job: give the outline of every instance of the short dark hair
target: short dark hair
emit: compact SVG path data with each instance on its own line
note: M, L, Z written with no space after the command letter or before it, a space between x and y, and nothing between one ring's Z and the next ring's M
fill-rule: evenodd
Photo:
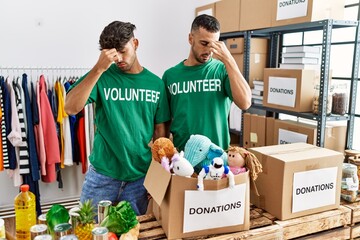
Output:
M214 17L209 15L203 14L198 16L194 19L194 20L191 27L191 31L195 31L199 29L200 27L205 29L209 32L215 33L220 31L220 24L218 20Z
M114 21L105 27L100 36L99 42L100 46L100 50L107 49L115 48L119 51L123 49L125 45L129 42L132 37L134 37L134 33L133 33L136 28L137 27L129 22Z

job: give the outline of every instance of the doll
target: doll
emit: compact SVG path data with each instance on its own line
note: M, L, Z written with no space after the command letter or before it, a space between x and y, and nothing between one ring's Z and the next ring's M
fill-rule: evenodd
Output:
M236 175L240 173L246 172L246 170L249 170L250 176L252 180L256 180L258 176L258 174L262 172L262 165L254 154L241 147L234 146L230 146L227 151L228 153L228 165L233 174Z
M170 169L171 159L177 151L173 144L173 142L169 139L164 137L160 137L154 141L152 147L151 145L152 159L160 163L164 168L166 170L170 173Z

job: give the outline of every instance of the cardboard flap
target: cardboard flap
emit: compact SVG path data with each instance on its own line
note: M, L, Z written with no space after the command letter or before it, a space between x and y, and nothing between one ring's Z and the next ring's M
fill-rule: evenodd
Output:
M170 181L171 179L171 174L166 171L161 165L161 164L153 160L152 160L144 181L144 185L147 190L153 198L156 203L160 206L165 195Z

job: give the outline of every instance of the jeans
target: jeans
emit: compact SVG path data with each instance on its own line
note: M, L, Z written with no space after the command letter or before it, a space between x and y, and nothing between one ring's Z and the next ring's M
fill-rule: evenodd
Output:
M147 191L143 185L144 177L138 180L131 182L126 182L114 179L96 172L93 166L90 165L83 184L81 196L79 201L83 202L87 199L93 199L93 205L97 207L99 201L104 200L110 200L113 204L124 200L130 203L137 216L145 214L147 209L148 203L148 196Z

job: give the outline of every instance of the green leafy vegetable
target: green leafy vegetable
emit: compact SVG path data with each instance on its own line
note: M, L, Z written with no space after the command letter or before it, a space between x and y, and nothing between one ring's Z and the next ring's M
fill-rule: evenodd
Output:
M58 204L54 204L50 209L46 215L46 221L49 228L50 233L53 234L54 228L57 224L65 223L69 223L68 222L70 218L69 214L67 210L64 206Z
M103 227L107 227L110 232L115 232L118 236L124 233L126 233L131 229L138 224L138 220L137 220L135 211L132 208L129 202L125 201L121 201L115 206L110 206L109 209L109 213L101 223L100 225Z

